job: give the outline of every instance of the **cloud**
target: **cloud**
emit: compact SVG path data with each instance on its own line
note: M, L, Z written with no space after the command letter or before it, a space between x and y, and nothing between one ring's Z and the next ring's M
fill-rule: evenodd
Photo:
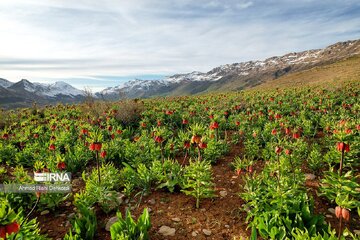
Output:
M87 80L94 85L110 86L138 76L161 76L197 70L205 71L222 64L251 60L261 59L290 52L323 47L338 41L359 38L360 20L360 3L355 0L329 0L325 1L303 0L256 0L250 1L222 0L177 1L145 0L122 1L108 0L62 0L52 1L30 0L0 0L0 77L14 81L24 78L34 81L46 81L67 80L80 86L85 86ZM93 76L111 76L111 80L101 81Z

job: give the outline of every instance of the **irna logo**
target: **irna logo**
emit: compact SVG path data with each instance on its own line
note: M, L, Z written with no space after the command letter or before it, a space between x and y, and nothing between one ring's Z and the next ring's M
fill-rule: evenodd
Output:
M34 173L34 180L37 182L70 182L71 180L71 173Z

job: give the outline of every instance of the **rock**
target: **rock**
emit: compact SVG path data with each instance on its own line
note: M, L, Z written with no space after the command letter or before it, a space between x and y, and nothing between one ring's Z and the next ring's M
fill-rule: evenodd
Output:
M174 236L176 231L175 228L173 228L166 226L161 226L159 230L159 233L163 235L164 236Z
M225 228L230 228L230 225L225 225Z
M75 215L75 213L71 213L68 215L68 219L72 219Z
M126 196L125 195L121 193L117 193L116 198L119 205L121 205L123 203Z
M202 230L205 235L209 236L213 233L211 231L207 229L204 229Z
M45 210L41 212L40 215L45 215L49 214L49 210Z
M198 232L196 231L194 231L190 234L194 237L196 237L198 234Z
M333 216L328 214L325 216L328 218L333 218Z
M155 199L150 199L148 202L149 204L154 205L156 203Z
M311 181L315 179L317 177L313 174L305 174L305 178L306 180L310 180Z
M333 214L335 214L335 209L333 208L329 208L328 211Z
M235 181L231 181L231 184L235 184Z
M172 221L176 222L180 222L182 220L180 218L176 217L171 219L173 220Z
M116 216L111 218L110 218L106 224L105 229L106 231L110 231L110 227L116 222L118 221L118 217Z
M201 208L200 211L202 212L206 212L206 209L205 208Z
M66 227L70 227L71 225L70 221L66 221L65 226Z
M237 179L239 177L237 176L232 176L232 179Z
M65 217L67 215L63 213L64 214L59 214L59 217Z
M226 197L227 195L227 191L223 190L224 191L220 191L219 193L221 197Z
M67 202L66 205L66 207L70 207L71 206L71 202Z

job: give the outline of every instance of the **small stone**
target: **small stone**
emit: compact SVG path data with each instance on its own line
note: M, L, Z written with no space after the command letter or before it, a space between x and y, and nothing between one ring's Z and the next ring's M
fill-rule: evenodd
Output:
M71 226L70 221L66 221L65 226L66 227L70 227Z
M45 215L49 214L49 210L45 210L41 212L40 215Z
M325 216L328 218L333 218L333 216L328 214Z
M111 218L110 218L106 224L105 229L106 231L110 231L110 227L116 222L118 221L118 217L116 216Z
M156 203L155 199L150 199L148 202L149 204L154 205Z
M227 195L227 191L223 190L224 191L220 191L219 193L221 197L226 197Z
M239 177L237 176L232 176L232 179L237 179Z
M328 211L333 214L335 214L335 209L333 208L329 208Z
M116 200L117 198L117 203L120 205L123 203L126 196L125 195L121 193L117 193Z
M199 234L198 233L197 231L193 231L191 235L194 237L195 237Z
M204 229L202 230L205 235L209 236L213 233L211 231L207 229Z
M75 215L75 213L71 213L68 215L68 219L72 219Z
M63 213L64 214L59 214L59 217L65 217L67 215Z
M235 184L235 181L231 181L231 184Z
M225 225L225 228L230 228L230 225Z
M66 207L70 207L71 206L71 202L67 202L66 205Z
M173 228L166 226L161 226L159 230L159 233L163 235L164 236L174 236L176 231L175 228Z
M313 174L305 174L305 178L306 180L310 180L311 181L315 179L317 177Z
M172 221L176 222L180 222L182 220L180 218L176 217L171 219L173 220Z
M200 210L201 212L205 212L207 210L205 208L201 208Z

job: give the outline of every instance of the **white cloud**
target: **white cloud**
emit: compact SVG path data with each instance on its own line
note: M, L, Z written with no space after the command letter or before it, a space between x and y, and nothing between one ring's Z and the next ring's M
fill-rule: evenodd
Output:
M47 81L67 79L89 78L92 82L91 76L132 76L150 74L158 74L165 75L196 70L206 71L221 64L266 58L275 55L280 55L287 52L322 47L337 41L358 38L360 26L360 5L356 0L322 2L314 1L294 1L290 0L274 1L253 1L219 0L179 1L141 0L128 1L94 0L61 0L53 1L31 0L1 0L0 5L0 76L14 81L24 78L34 81ZM98 81L105 86L117 84L116 83Z

